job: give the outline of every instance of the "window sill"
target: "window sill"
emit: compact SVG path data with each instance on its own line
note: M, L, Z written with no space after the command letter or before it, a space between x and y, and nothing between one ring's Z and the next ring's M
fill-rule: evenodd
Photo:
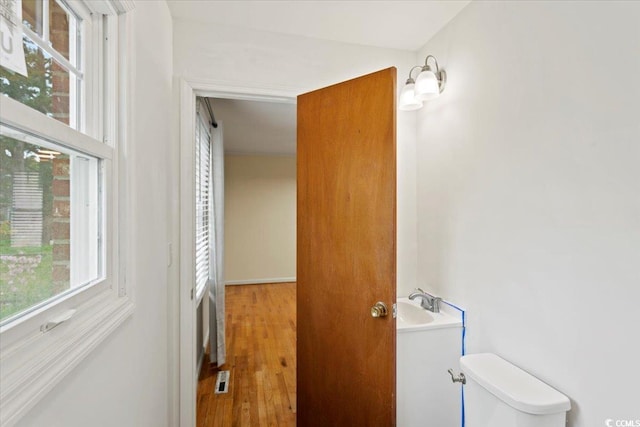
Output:
M121 325L134 312L134 305L130 297L115 297L114 292L110 290L105 291L78 306L76 314L70 319L47 332L36 330L30 335L10 346L0 349L0 425L9 426L14 424L58 383L64 376L72 370L101 342Z

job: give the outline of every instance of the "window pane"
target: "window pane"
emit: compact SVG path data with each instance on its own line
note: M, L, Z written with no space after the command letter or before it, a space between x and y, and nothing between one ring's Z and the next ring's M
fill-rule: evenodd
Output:
M53 118L79 130L81 105L80 91L82 86L80 56L80 37L79 28L82 22L64 3L54 0L24 0L22 4L22 19L25 29L22 46L24 53L27 77L6 68L0 66L0 92ZM31 29L35 34L26 30Z
M71 61L74 66L78 65L74 58L69 54L72 53L70 39L70 34L74 34L76 32L71 30L77 25L75 17L71 15L55 0L51 0L49 7L49 39L54 49L63 55L67 59Z
M98 236L99 228L99 159L79 153L47 141L1 126L0 138L0 322L97 279L100 273L99 263L100 251Z
M72 111L75 104L73 100L74 94L77 93L74 86L76 81L75 76L59 65L56 61L51 61L51 111L49 115L57 120L77 129L76 118Z
M50 43L52 47L66 58L75 66L79 68L75 47L77 30L80 20L58 1L54 0L22 0L22 21L26 27L30 29L40 37L44 41Z
M37 34L42 37L43 35L43 0L22 0L22 15L23 23L29 28Z
M76 81L75 76L66 70L50 57L42 52L37 45L25 37L24 39L25 57L27 65L28 77L10 71L0 66L0 89L1 93L10 97L43 113L75 128L77 127L77 118L75 112L75 100L77 96Z

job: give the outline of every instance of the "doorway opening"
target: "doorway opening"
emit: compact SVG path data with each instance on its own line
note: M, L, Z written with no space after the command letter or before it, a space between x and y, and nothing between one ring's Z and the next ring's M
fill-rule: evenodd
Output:
M296 205L297 239L296 282L303 285L296 288L296 359L295 408L297 422L306 425L370 425L374 419L378 425L395 425L395 316L373 315L370 307L384 301L389 308L396 302L396 169L395 68L390 68L298 96L297 110L297 185L299 189ZM196 425L196 362L181 357L180 370L180 407L183 425ZM195 305L181 292L180 354L188 358L194 354ZM181 274L181 285L189 285L191 260L189 250L191 227L187 216L181 217ZM192 165L185 126L195 114L183 110L181 124L183 153L181 164L182 178ZM181 90L181 105L193 105L196 91L185 81ZM253 424L250 401L240 400L236 414L248 416ZM249 292L250 300L269 312L268 297L259 302L257 292ZM274 399L264 394L264 376L255 375L256 395L262 389L264 399ZM188 185L183 185L181 194L188 202L192 194ZM253 416L264 417L269 415L258 408ZM244 343L248 355L256 346ZM259 324L266 325L266 317L258 317ZM231 423L238 422L231 407ZM278 361L283 368L288 358ZM240 322L239 329L248 327L246 323ZM347 400L350 410L344 410Z
M196 426L228 425L245 420L250 424L263 420L273 421L281 425L295 425L296 317L295 307L296 281L296 104L290 103L211 97L203 98L211 107L209 113L221 131L224 144L224 260L223 264L225 291L226 355L224 364L209 363L211 350L216 348L216 339L207 340L207 330L215 330L214 319L200 318L207 311L203 304L198 304L197 337L198 352L204 361L197 364L199 373L196 400ZM216 389L218 373L227 371L226 394Z
M175 425L196 425L196 399L198 374L197 363L197 301L195 297L195 255L193 250L195 242L195 149L194 126L196 122L196 97L247 100L295 104L297 92L265 87L244 87L211 81L196 81L180 79L179 90L180 120L179 132L180 136L180 191L179 206L180 212L179 243L179 285L171 291L170 299L177 302L170 307L172 319L176 319L175 327L170 336L170 348L175 349L170 355L171 360L170 387L174 391L171 395L170 412Z

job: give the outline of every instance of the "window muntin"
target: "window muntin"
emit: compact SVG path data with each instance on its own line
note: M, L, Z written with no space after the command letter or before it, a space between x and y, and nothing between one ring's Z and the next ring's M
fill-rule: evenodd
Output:
M0 92L78 130L82 130L82 118L80 114L84 109L82 94L86 87L81 54L83 44L81 28L85 23L67 4L59 0L22 0L22 16L23 46L27 72L27 77L0 66Z
M51 303L71 292L93 283L103 276L102 257L104 250L100 237L102 228L101 197L101 159L0 124L0 164L2 172L0 190L0 325L8 324L34 310Z

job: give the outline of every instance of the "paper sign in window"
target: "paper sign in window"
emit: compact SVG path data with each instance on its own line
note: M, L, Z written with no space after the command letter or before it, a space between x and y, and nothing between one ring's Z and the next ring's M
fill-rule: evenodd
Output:
M22 16L22 0L0 0L0 65L9 70L20 74L27 77L27 71L23 45Z

